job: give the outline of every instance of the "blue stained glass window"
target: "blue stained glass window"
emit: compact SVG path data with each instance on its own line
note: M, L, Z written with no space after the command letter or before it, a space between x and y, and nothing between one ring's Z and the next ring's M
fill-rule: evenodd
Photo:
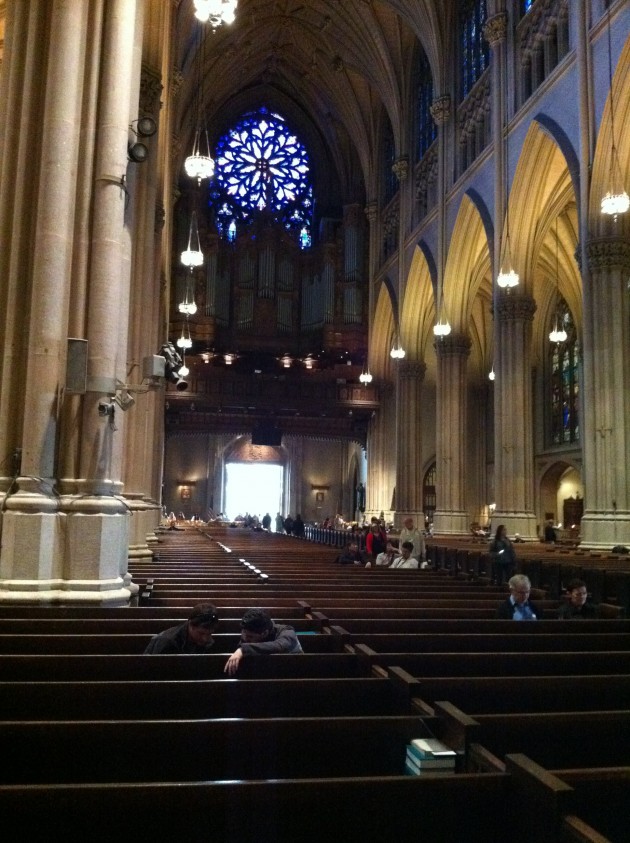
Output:
M533 4L534 0L521 0L521 17L525 15L530 9Z
M304 146L290 129L282 116L262 106L257 110L246 114L218 142L215 155L215 177L210 190L210 204L214 207L217 229L222 236L233 241L238 230L250 223L257 213L267 212L288 230L293 231L301 247L306 248L311 245L311 231L313 211L313 195L308 154Z
M433 82L429 63L423 51L419 49L415 70L415 126L416 148L416 160L420 160L434 141L437 135L437 128L430 111L433 100Z
M466 97L489 63L489 46L483 35L483 28L486 18L486 0L466 0L459 3L459 30L461 61L461 94L462 98Z
M580 345L570 311L565 301L561 298L558 305L558 321L567 333L567 341L551 346L550 360L551 370L550 395L551 434L551 443L557 445L578 442L580 438L579 415L580 382L579 375Z

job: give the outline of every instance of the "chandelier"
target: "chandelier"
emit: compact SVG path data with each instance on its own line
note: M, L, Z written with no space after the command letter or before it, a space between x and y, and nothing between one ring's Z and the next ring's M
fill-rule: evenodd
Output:
M196 72L195 101L193 109L196 120L192 152L184 161L184 168L187 175L191 178L196 178L200 186L202 179L210 179L214 175L215 163L211 156L209 140L207 129L202 119L204 96L203 86L204 80L205 56L205 40L200 28L196 57Z
M519 284L519 276L512 267L510 236L509 205L509 126L506 125L505 154L505 202L506 224L506 234L505 245L503 250L499 272L497 276L497 284L500 288L509 290ZM505 95L505 103L509 102L509 98L507 88L507 76L506 74Z
M488 379L491 381L494 381L496 376L495 373L493 365L493 363L490 371L488 375Z
M194 0L194 5L195 9L194 13L196 18L203 23L209 22L213 29L217 28L222 24L230 24L234 22L237 4L237 0Z
M199 233L198 229L196 212L193 211L191 217L188 242L187 248L181 254L181 263L192 270L194 268L202 265L204 260L200 245Z
M183 350L192 348L192 341L189 326L187 319L182 328L182 332L181 336L176 340L176 345Z
M194 283L193 268L191 266L189 275L186 281L184 300L179 303L178 308L179 312L185 315L194 315L197 311L197 306L194 297Z
M369 384L372 382L373 378L369 370L369 366L365 363L364 363L362 371L359 376L359 380L364 386Z
M393 359L404 359L406 352L402 347L397 337L394 339L390 353L390 357Z
M610 25L610 5L609 3L607 13L608 60L610 105L610 124L612 144L610 162L608 190L601 202L601 214L612 216L616 220L618 214L626 213L630 207L630 198L624 188L622 174L615 141L614 114L614 103L612 77L611 40Z

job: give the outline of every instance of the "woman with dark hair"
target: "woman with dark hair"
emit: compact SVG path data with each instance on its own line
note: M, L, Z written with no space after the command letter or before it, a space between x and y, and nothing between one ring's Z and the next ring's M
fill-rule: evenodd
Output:
M491 543L490 550L493 562L493 577L497 585L501 585L508 582L514 574L516 570L516 558L514 548L512 543L507 535L507 531L505 525L501 524L497 528L493 542Z

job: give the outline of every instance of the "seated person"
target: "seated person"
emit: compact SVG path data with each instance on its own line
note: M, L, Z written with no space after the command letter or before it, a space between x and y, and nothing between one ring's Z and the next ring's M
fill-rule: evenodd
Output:
M375 561L375 565L389 567L394 561L394 560L399 558L400 554L396 545L391 541L387 541L386 548L384 551L378 554ZM372 563L368 562L365 567L369 567Z
M531 589L531 583L527 576L520 574L516 574L509 579L510 597L505 601L499 605L495 616L500 619L523 620L533 620L542 619L543 615L542 610L528 599Z
M286 653L293 654L298 654L303 652L294 628L288 625L279 625L274 623L267 611L259 608L251 608L246 611L241 620L241 637L239 646L230 656L223 671L232 677L237 671L243 658L257 655Z
M553 524L553 520L548 520L545 525L544 530L544 537L543 539L545 543L555 543L556 539L556 535L555 530Z
M166 629L152 638L143 654L202 654L210 651L214 643L212 635L216 628L219 620L216 607L211 603L200 603L193 608L187 621L177 626Z
M389 568L405 568L416 569L419 567L419 563L418 559L412 556L412 554L414 547L413 542L409 541L404 541L401 546L401 555L394 559Z
M342 553L339 554L335 560L336 564L345 565L359 565L364 566L366 563L366 557L364 553L360 551L357 542L350 541Z
M596 619L602 616L598 605L592 602L588 601L588 596L586 583L580 579L573 579L568 583L566 591L567 602L560 606L558 617L561 619Z

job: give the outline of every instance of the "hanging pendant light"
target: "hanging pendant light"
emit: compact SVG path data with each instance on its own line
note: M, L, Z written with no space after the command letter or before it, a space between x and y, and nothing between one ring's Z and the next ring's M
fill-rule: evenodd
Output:
M177 346L182 349L188 349L192 347L192 340L189 327L188 321L187 319L182 328L182 333L176 342Z
M186 283L184 299L179 303L178 308L179 312L187 316L194 315L197 311L197 306L194 297L194 283L193 268L191 267Z
M181 263L191 269L201 266L204 260L202 251L201 250L196 212L192 211L189 233L188 244L187 249L181 253Z
M365 386L372 382L373 378L370 372L366 362L364 360L362 371L359 377L359 381Z
M630 205L630 198L624 187L622 173L615 141L614 112L614 102L612 78L612 66L610 20L610 2L607 11L608 66L609 72L610 118L611 137L612 143L609 174L608 190L601 202L601 214L612 216L615 221L618 215L628 212Z
M514 269L512 265L510 237L509 198L509 126L506 126L505 155L505 203L506 225L506 239L499 272L497 276L497 285L503 289L509 290L515 287L519 284L520 280L519 276ZM507 75L506 80L505 102L508 103L507 80Z
M209 22L213 30L224 24L228 25L234 22L237 5L237 0L194 0L194 5L195 9L194 13L196 18L203 23Z
M496 377L494 369L492 363L492 365L491 369L488 375L488 379L491 381L494 381Z
M214 175L215 163L210 154L210 149L208 135L206 129L197 128L194 137L192 153L185 160L184 165L186 173L190 178L197 178L199 185L203 179L210 179Z
M404 359L406 352L402 347L398 338L398 335L395 335L393 340L392 347L390 353L390 357L393 359Z
M558 219L556 216L555 227L555 265L556 287L556 296L555 309L554 328L549 334L549 340L553 343L558 344L566 341L567 334L563 326L559 327L558 317L559 303L559 280L558 241Z

